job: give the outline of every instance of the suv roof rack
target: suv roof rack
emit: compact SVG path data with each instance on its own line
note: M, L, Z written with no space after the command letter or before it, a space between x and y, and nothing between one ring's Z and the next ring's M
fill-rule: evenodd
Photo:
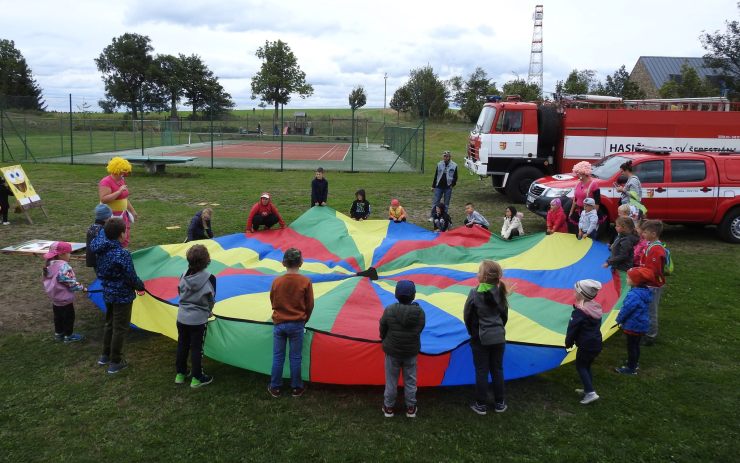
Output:
M657 154L669 154L673 151L671 149L663 147L655 147L640 145L635 147L635 152L647 152Z

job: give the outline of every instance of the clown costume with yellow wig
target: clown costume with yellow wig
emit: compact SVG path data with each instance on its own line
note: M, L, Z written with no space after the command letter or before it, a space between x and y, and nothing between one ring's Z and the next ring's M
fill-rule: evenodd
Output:
M122 218L126 226L125 233L125 240L121 243L124 248L128 246L130 239L130 225L138 216L132 204L128 198L129 192L125 181L125 177L131 174L132 168L130 162L123 158L119 157L113 157L107 165L107 170L110 175L106 176L99 182L98 189L100 203L106 204L111 208L113 216Z

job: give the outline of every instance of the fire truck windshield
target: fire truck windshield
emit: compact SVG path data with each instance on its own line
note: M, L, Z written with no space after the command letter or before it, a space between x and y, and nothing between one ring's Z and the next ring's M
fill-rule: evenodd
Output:
M605 179L610 178L619 171L622 164L629 159L622 156L608 156L594 166L592 171L592 175L594 178Z
M474 132L481 133L490 133L492 124L496 114L496 109L491 106L484 106L481 112L478 120L475 127Z

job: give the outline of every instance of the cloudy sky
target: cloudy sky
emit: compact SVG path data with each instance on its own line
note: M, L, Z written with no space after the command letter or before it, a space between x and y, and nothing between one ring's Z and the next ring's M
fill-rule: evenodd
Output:
M682 0L600 1L570 0L487 2L462 0L441 2L323 0L303 1L246 0L192 1L131 0L116 2L92 0L61 1L57 0L0 0L0 38L12 40L26 59L40 85L50 109L64 109L70 92L77 101L83 98L93 103L104 97L103 83L93 61L114 38L129 31L150 37L155 54L199 54L242 110L255 107L259 100L251 100L250 81L261 65L254 52L267 41L283 40L292 48L315 91L313 96L304 100L294 97L290 106L321 108L347 107L347 97L353 86L364 85L368 96L368 107L384 107L384 76L387 72L387 102L397 88L406 81L410 70L429 64L442 80L457 75L467 76L479 65L500 85L516 76L527 77L533 28L532 14L537 3L544 3L543 39L544 91L549 91L573 69L595 69L602 78L624 64L630 71L640 56L701 56L705 53L698 39L702 31L725 30L725 20L740 19L736 0L705 0L701 2Z

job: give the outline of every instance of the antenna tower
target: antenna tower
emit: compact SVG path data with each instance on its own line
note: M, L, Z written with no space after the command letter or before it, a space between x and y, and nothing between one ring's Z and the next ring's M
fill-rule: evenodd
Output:
M537 5L533 14L534 26L532 42L528 78L527 82L530 84L535 83L538 87L542 95L543 89L543 36L542 32L543 14L543 5Z

